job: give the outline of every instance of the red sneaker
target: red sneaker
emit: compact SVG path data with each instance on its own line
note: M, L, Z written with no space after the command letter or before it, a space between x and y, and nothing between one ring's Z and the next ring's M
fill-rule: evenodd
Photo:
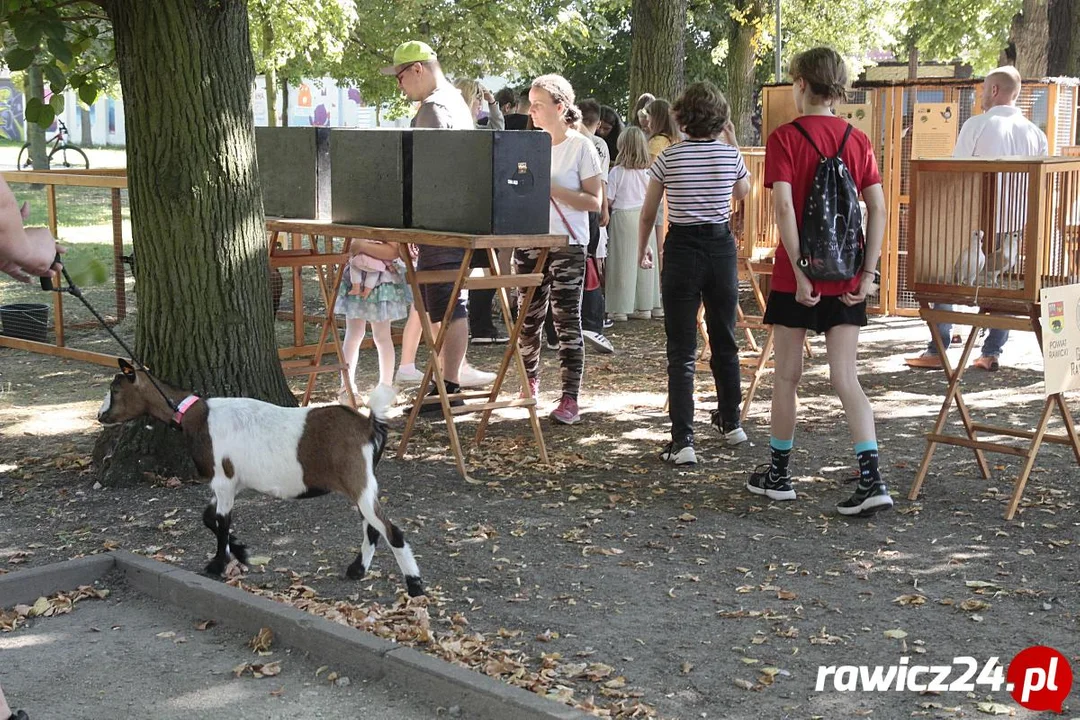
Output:
M551 414L551 420L559 424L570 425L580 422L579 408L576 400L568 395L563 395L558 407Z
M540 384L539 377L528 379L527 387L523 387L520 394L520 399L527 399L530 397L537 400L540 390Z

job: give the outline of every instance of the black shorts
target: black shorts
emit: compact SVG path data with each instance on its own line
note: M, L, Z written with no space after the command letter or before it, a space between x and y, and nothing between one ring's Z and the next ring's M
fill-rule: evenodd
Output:
M768 300L764 320L765 324L812 330L822 334L839 325L854 325L862 327L868 324L865 300L854 306L848 306L837 296L822 296L816 306L810 307L798 303L794 293L771 291Z
M456 298L452 297L453 283L435 283L420 285L424 304L429 316L430 322L435 323L442 322L448 306L453 302L452 320L462 319L468 316L467 308L464 296L464 291L459 291ZM456 270L460 269L460 263L456 263L423 268L427 270Z

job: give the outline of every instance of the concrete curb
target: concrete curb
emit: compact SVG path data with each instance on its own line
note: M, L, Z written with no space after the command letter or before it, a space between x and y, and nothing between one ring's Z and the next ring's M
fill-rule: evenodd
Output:
M384 677L443 706L459 705L464 716L497 720L579 720L593 716L481 674L347 626L338 624L182 569L126 552L118 551L20 571L0 577L0 607L33 602L37 597L95 582L114 570L121 573L134 590L151 598L185 609L187 613L216 621L229 628L253 634L263 627L271 628L280 644L301 651L354 677L374 680Z
M82 585L90 585L113 569L115 565L115 559L112 554L98 554L14 572L0 576L0 608L8 608L17 604L31 604L39 597L53 594L60 591L72 590Z

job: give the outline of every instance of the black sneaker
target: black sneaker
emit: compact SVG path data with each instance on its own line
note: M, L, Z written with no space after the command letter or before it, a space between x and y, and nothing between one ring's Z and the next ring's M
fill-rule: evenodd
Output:
M677 466L694 465L697 461L692 440L688 440L678 444L674 442L669 442L659 456L661 460L672 463Z
M883 481L877 481L867 489L858 485L852 496L846 500L837 504L837 510L841 515L869 517L881 511L890 509L894 504L886 485Z
M723 423L720 409L710 410L711 422L723 436L727 445L731 447L737 446L747 441L748 437L738 420L732 423Z
M776 478L771 475L771 464L764 464L758 466L750 476L746 484L746 489L755 494L765 496L774 501L788 501L796 499L796 494L792 487L790 475L786 475Z
M431 403L422 405L419 411L419 415L426 416L434 415L442 418L442 408L440 403ZM457 383L445 382L448 396L460 392L460 387ZM450 407L456 407L463 406L465 401L460 399L450 400ZM432 386L427 395L429 397L437 397L438 394L437 387Z

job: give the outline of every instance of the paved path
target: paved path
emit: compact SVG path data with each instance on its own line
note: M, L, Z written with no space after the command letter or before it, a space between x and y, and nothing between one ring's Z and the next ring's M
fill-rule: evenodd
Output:
M190 720L194 718L228 718L238 720L263 720L281 718L363 718L367 720L421 720L458 714L456 707L443 709L384 680L366 683L358 679L332 686L326 679L333 667L316 675L317 663L280 648L261 658L246 646L250 638L218 627L197 631L198 618L190 617L121 587L113 589L109 599L79 601L71 614L31 620L29 626L0 636L0 684L13 707L25 709L33 720L96 720L121 717L136 720ZM249 674L237 679L231 671L240 664L280 661L281 675L256 680Z

